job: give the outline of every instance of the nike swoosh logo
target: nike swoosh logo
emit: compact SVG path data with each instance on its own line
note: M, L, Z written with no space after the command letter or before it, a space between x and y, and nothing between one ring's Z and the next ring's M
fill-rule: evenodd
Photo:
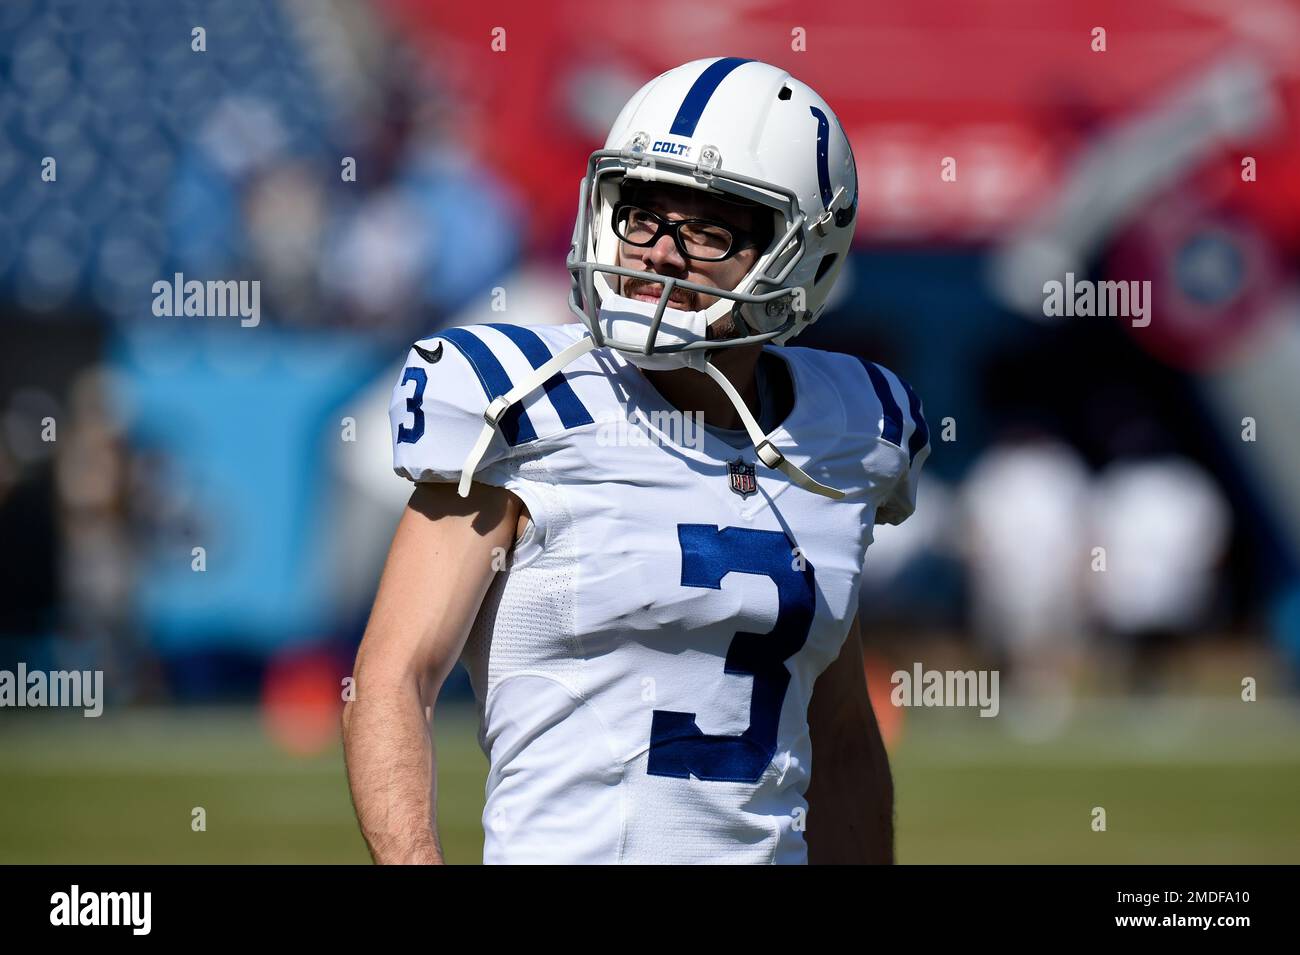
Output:
M438 341L435 348L431 350L423 347L418 344L413 345L415 351L428 363L436 363L442 358L443 343Z

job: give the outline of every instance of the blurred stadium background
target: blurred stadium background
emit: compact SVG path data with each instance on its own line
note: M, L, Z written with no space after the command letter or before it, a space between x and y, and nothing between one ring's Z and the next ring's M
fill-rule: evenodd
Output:
M867 355L900 371L921 394L936 439L914 520L876 534L861 605L873 695L895 762L901 862L1300 862L1300 4L1284 0L799 2L447 4L407 0L5 0L0 18L0 669L103 669L106 714L0 709L0 862L360 862L367 858L349 808L337 729L341 691L407 485L391 473L386 401L408 342L450 324L567 321L564 263L583 164L626 97L656 72L698 56L745 55L781 64L825 95L849 130L862 179L858 241L832 312L797 342ZM439 703L439 819L450 861L479 861L484 772L467 680L458 672ZM888 675L918 662L930 669L999 667L1002 713L892 707ZM1154 305L1149 327L1107 318L1045 319L1042 283L1078 278L1151 280ZM173 278L260 280L262 320L155 317L152 284ZM1108 831L1090 831L1092 807L1106 807ZM207 832L190 831L196 806L207 810ZM957 160L956 181L940 179L943 158ZM192 571L192 547L205 548L206 571ZM1258 702L1242 702L1244 679L1256 681ZM1094 27L1106 29L1106 52L1092 50Z

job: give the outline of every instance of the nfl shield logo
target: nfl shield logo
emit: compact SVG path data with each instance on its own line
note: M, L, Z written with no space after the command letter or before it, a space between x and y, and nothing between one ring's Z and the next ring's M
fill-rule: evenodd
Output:
M757 488L756 473L756 468L754 464L745 463L739 456L736 460L728 463L730 486L732 491L744 497L756 492Z

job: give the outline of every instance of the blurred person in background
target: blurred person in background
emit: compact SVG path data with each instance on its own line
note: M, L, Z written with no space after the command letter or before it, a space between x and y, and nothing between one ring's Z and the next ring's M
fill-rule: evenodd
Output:
M110 380L105 368L95 366L80 372L71 385L65 428L57 445L55 468L62 556L60 574L64 615L61 630L67 638L62 650L70 668L102 668L115 700L133 700L151 670L135 629L132 600L137 555L133 539L133 456L122 432L122 425L112 401Z
M966 534L963 548L969 577L973 625L979 640L1007 670L1001 684L1010 699L1003 707L1013 731L1027 738L1049 738L1062 728L1072 709L1074 672L1083 649L1086 621L1084 582L1089 556L1088 512L1090 475L1080 455L1066 443L1047 435L1025 433L996 442L975 462L962 485L960 496Z
M433 74L400 47L391 61L380 64L371 114L356 116L354 126L362 131L344 143L356 165L356 182L335 189L321 249L318 279L339 315L334 319L381 329L424 330L441 326L516 261L526 229L527 210L503 183L472 161L454 132L443 129L444 93Z
M1115 460L1102 474L1093 489L1089 507L1093 541L1105 550L1105 570L1087 576L1089 605L1102 629L1117 638L1128 672L1129 685L1142 691L1160 687L1172 651L1186 649L1186 637L1203 630L1210 621L1220 589L1218 574L1231 529L1229 508L1217 485L1200 466L1179 456Z

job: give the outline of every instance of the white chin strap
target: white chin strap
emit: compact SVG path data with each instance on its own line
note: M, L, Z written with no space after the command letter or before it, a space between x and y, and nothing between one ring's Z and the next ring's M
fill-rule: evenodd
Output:
M812 492L834 500L845 498L844 492L820 483L813 479L801 469L786 459L763 432L741 396L726 376L710 362L706 362L702 370L719 385L726 394L744 423L745 429L755 449L756 455L763 464L784 474L796 485Z
M498 427L501 419L510 408L579 357L593 350L596 346L593 337L584 336L535 369L514 387L491 401L484 414L484 427L463 466L457 493L462 497L468 496L473 477ZM720 386L743 421L747 433L753 443L757 457L766 466L784 473L794 484L811 492L836 500L845 498L844 492L817 482L785 458L764 434L742 398L726 376L706 360L699 368Z

